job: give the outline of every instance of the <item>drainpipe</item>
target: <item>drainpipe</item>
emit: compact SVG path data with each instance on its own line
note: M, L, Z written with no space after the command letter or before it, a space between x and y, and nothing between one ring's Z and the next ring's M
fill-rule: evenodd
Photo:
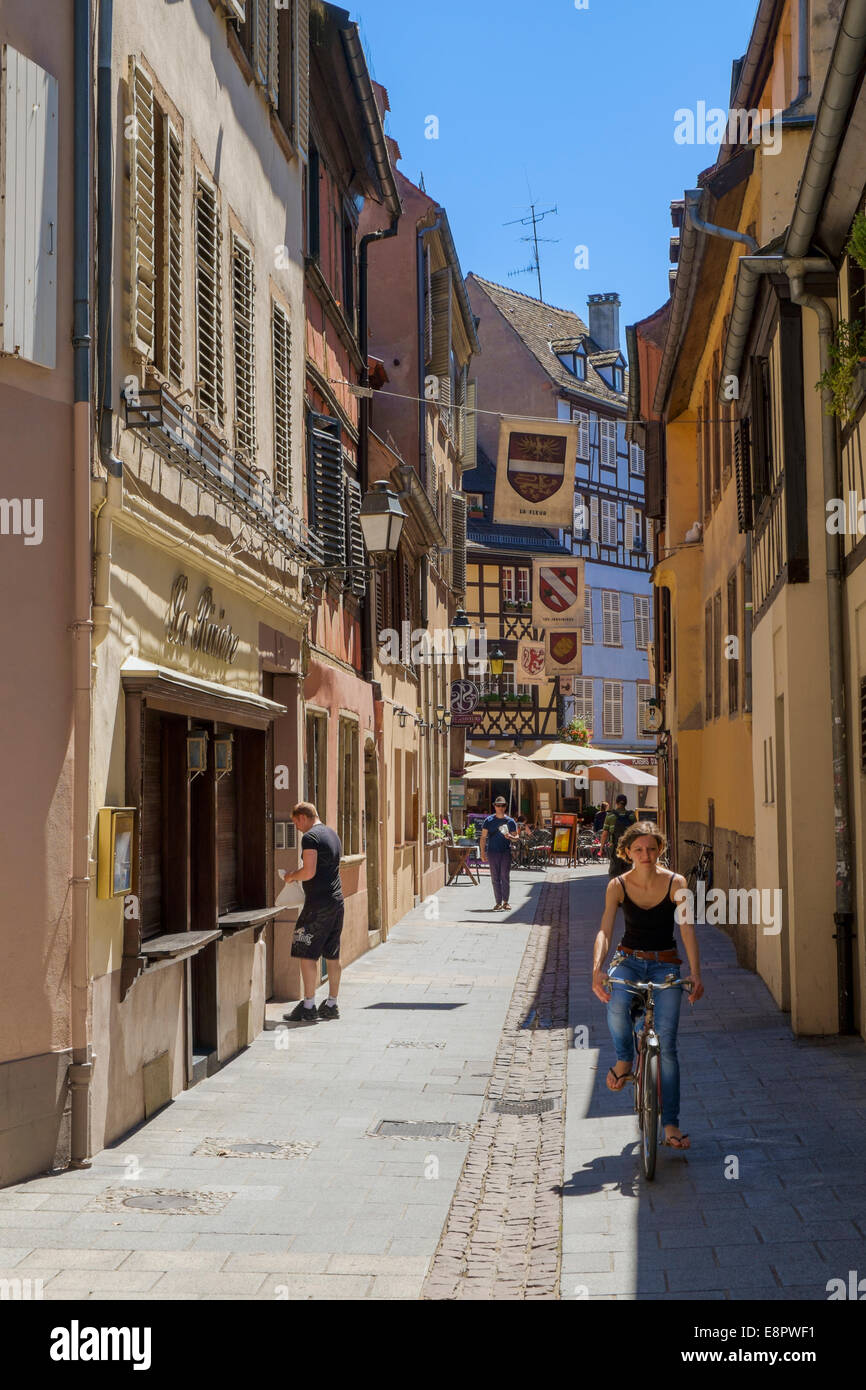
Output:
M440 215L431 225L419 229L417 235L417 268L419 360L418 365L418 428L419 476L426 493L427 483L426 418L425 385L426 346L425 339L425 306L424 241L425 237L441 228L443 219Z
M797 95L793 101L792 106L800 105L809 95L811 82L811 60L810 45L809 0L799 0L798 33L799 82Z
M720 238L746 245L753 255L758 249L758 242L748 234L706 222L699 216L698 209L703 198L704 190L700 189L685 190L684 194L686 219L694 228Z
M828 620L836 880L834 921L836 929L839 1030L842 1034L854 1033L854 1008L853 919L851 885L850 795L845 698L844 631L844 605L841 537L825 526L825 544ZM834 322L830 307L823 298L805 291L804 262L786 262L786 271L790 280L792 302L812 311L818 316L820 367L823 376L830 368ZM841 495L837 425L831 412L832 392L825 387L822 392L822 421L823 488L825 503Z
M89 1009L90 976L89 955L90 825L89 797L91 716L91 552L90 529L91 355L89 296L91 260L90 217L90 177L92 154L90 111L92 82L90 0L75 0L74 8L73 325L74 402L73 409L73 452L74 618L71 627L74 643L73 781L70 975L71 979L70 1026L72 1061L68 1073L71 1090L71 1130L70 1161L73 1167L90 1167L90 1088L92 1068Z
M376 231L362 237L359 244L359 345L363 360L361 383L365 393L361 396L359 414L359 479L362 498L369 489L369 456L370 398L365 394L369 386L368 334L368 250L370 243L392 238L398 234L398 216L394 216L389 228ZM374 676L373 653L373 640L372 585L368 583L361 608L362 672L364 681L372 683Z

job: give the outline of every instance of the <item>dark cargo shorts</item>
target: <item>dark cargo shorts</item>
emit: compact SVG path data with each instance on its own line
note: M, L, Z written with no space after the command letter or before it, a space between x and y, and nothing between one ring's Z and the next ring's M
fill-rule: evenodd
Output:
M339 960L340 942L344 916L344 902L326 901L304 905L295 925L291 954L294 958Z

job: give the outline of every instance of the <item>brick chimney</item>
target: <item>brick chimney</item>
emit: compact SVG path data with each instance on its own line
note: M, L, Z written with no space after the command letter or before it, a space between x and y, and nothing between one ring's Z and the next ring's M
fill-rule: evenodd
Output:
M589 325L590 336L601 350L621 349L619 321L621 302L618 292L594 294L588 297Z

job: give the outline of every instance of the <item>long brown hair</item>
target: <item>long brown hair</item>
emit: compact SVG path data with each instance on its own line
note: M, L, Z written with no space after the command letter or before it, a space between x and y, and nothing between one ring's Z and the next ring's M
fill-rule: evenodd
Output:
M660 854L664 853L667 843L666 837L654 822L646 821L640 821L629 827L618 840L616 848L616 855L627 862L631 862L624 852L635 839L644 836L651 836L656 839Z

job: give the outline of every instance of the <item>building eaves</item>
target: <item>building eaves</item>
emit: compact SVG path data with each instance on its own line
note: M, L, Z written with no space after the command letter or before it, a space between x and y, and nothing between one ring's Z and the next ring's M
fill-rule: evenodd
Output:
M552 533L542 528L504 526L494 522L469 521L467 533L467 548L499 553L515 551L525 552L538 551L565 555L571 553L567 548L561 545Z
M339 26L346 58L364 118L385 206L395 220L402 214L402 205L397 189L395 177L382 119L361 43L358 25L350 21L348 12L327 4Z
M473 355L479 355L482 350L478 337L476 323L469 298L457 251L446 210L432 199L422 190L418 190L429 204L429 219L418 221L419 232L426 224L431 226L438 220L442 222L439 231L442 241L447 263L452 271L452 281L460 306L465 330Z

